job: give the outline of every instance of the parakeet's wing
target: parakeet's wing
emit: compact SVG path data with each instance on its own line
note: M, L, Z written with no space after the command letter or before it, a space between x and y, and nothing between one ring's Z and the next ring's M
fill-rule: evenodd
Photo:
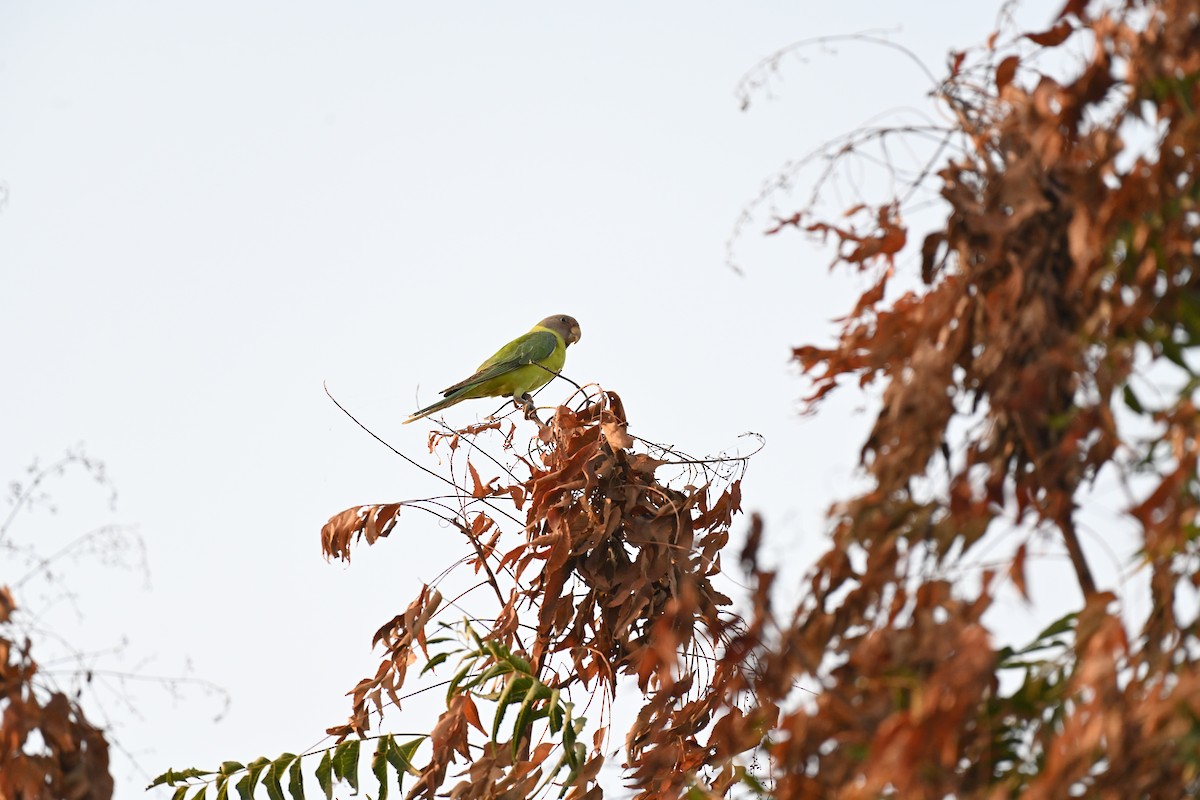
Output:
M535 330L522 335L507 344L484 362L472 376L443 390L443 396L448 396L457 391L505 374L516 368L544 360L552 354L561 340L550 330Z

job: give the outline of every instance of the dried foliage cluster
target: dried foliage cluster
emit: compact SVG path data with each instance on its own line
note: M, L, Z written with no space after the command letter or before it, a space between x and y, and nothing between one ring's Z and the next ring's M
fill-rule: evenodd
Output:
M453 657L457 670L450 682L446 708L431 733L431 760L418 771L410 796L433 796L446 782L449 768L461 757L470 770L449 788L453 798L530 797L555 777L569 796L600 796L596 782L610 723L602 708L588 744L575 739L584 729L569 697L612 698L622 677L633 677L641 691L665 708L682 699L697 703L735 618L720 609L731 602L712 585L740 498L740 461L700 465L701 485L676 488L655 476L661 468L680 461L666 453L635 452L620 400L614 392L601 392L574 410L561 405L540 432L536 451L518 460L527 470L521 481L482 480L474 464L469 462L470 496L449 519L470 540L476 553L471 568L484 575L499 607L487 628L471 620L462 642L441 638L431 646L428 631L439 610L440 594L426 586L407 611L380 629L375 638L388 652L377 674L356 686L350 723L329 731L340 737L366 734L373 714L383 715L388 700L396 704L410 664L422 657L433 669ZM708 719L687 720L666 736L650 704L627 736L631 764L648 786L659 782L659 763L673 763L704 728ZM348 559L351 540L387 534L400 509L389 506L352 509L332 519L323 532L327 555ZM500 499L524 514L517 544L504 545L505 519L489 506ZM463 433L433 434L431 444L458 451ZM476 449L480 433L499 431L499 421L467 430ZM479 706L493 717L485 728ZM501 726L511 705L511 726Z
M664 781L663 765L684 763L693 771L707 764L707 748L698 742L713 720L709 688L717 671L741 671L740 659L725 657L739 620L726 609L731 601L713 584L740 500L740 480L748 457L695 458L630 436L619 396L597 389L572 407L559 406L524 454L513 451L515 426L499 419L459 431L434 431L429 449L446 459L452 495L351 508L332 517L321 532L325 556L348 561L356 543L373 544L404 528L400 517L418 511L433 515L461 533L472 553L456 566L479 577L472 587L448 601L435 585L423 586L408 607L380 628L373 640L385 653L376 672L353 687L350 720L327 731L337 741L304 754L165 773L155 783L175 785L179 797L213 788L220 799L234 789L249 798L260 781L272 798L282 791L285 773L292 797L303 797L302 758L317 762L315 773L326 796L333 796L332 776L356 787L360 740L377 740L372 765L380 798L412 776L408 797L529 797L549 793L581 798L602 796L597 779L612 732L610 706L621 682L634 684L650 700L625 738L633 780L652 796ZM426 675L445 678L446 708L426 734L401 743L396 736L373 733Z
M828 798L1186 797L1200 795L1200 679L1196 603L1200 556L1195 347L1200 341L1198 165L1200 147L1200 0L1100 3L1070 0L1046 32L994 35L984 48L956 55L937 94L951 114L934 161L886 203L856 207L834 222L806 210L779 221L772 233L793 227L837 242L837 264L873 276L830 347L797 347L794 357L813 382L812 408L843 382L881 386L883 404L861 455L871 488L833 507L829 548L817 559L794 606L758 557L763 528L756 519L739 557L750 584L744 620L733 615L714 581L740 499L740 473L720 463L686 487L658 477L671 456L633 441L618 397L604 392L557 411L529 453L490 463L505 475L483 480L481 436L501 437L500 422L433 435L430 446L472 456L449 498L353 508L332 518L322 534L327 555L348 560L352 544L387 537L410 507L436 514L460 531L473 549L468 561L497 610L453 624L444 613L456 605L429 585L375 636L385 653L378 670L352 690L353 712L321 759L327 797L332 775L356 785L359 740L378 738L373 767L384 796L390 775L415 777L409 797L530 797L550 792L596 798L611 718L606 705L624 675L642 691L643 704L624 741L623 779L637 798L753 796ZM1114 594L1096 582L1078 528L1079 509L1099 476L1127 479L1152 612L1131 629ZM1006 584L1028 599L1038 591L1026 572L1035 542L1059 544L1078 586L1079 605L1025 643L998 648L984 617ZM386 708L401 703L418 662L422 673L446 674L446 707L427 735L404 742L374 732ZM910 237L905 218L914 186L936 184L946 215L922 243L920 286L899 294L888 289ZM266 774L269 796L280 797L282 770L299 770L300 756L163 775L180 796L208 780L223 798L236 774L244 798ZM1012 543L1001 563L954 581L997 538ZM589 743L578 703L596 704Z
M873 488L834 509L833 543L813 572L808 594L765 659L780 689L796 677L821 686L818 700L784 712L771 740L774 793L786 797L1184 797L1200 792L1200 679L1195 606L1197 575L1196 373L1187 355L1200 340L1200 183L1200 2L1127 2L1114 7L1071 0L1048 30L957 56L940 94L956 120L947 141L956 155L936 171L948 214L921 246L923 287L884 303L885 289L908 235L896 203L854 213L869 222L858 229L797 216L780 222L836 238L840 263L879 275L855 305L833 347L797 347L795 357L814 381L813 404L846 379L883 385L883 404L862 454ZM1141 630L1127 631L1114 595L1097 586L1076 530L1079 504L1102 469L1151 482L1129 512L1138 524L1142 565L1150 572L1151 612ZM994 649L981 618L1005 576L1028 598L1028 544L1048 535L1063 543L1084 603L1020 652ZM1000 521L1026 521L1021 545L974 592L944 580L951 564L968 559ZM788 692L757 686L759 702L783 702ZM945 491L929 491L926 476L946 470ZM1070 74L1058 77L1046 64L1065 63ZM960 441L947 438L957 421L965 432Z
M38 681L38 666L32 657L30 640L15 641L8 636L10 616L15 609L11 594L6 587L0 587L0 708L4 709L0 729L0 797L31 800L104 800L112 795L113 781L109 773L109 748L104 733L88 721L75 701L62 692L47 688Z
M10 483L9 511L0 522L0 548L10 567L25 567L28 572L9 575L9 585L0 587L0 797L16 800L109 800L115 787L110 772L110 741L101 727L89 721L79 703L79 692L67 689L43 670L33 656L34 640L60 645L61 636L47 629L44 623L18 609L21 588L35 579L43 579L59 566L57 560L96 543L109 529L98 529L48 557L43 540L27 545L14 541L14 524L22 514L39 505L54 509L45 481L62 476L69 467L86 471L95 481L110 490L102 464L79 452L69 452L64 458L48 466L31 465L27 481Z

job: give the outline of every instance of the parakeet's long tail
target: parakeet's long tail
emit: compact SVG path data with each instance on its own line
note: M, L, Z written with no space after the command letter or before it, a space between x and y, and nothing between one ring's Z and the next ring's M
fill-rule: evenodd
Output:
M443 399L419 410L408 417L402 424L408 424L428 416L446 408L452 406L465 399L466 390L455 392Z

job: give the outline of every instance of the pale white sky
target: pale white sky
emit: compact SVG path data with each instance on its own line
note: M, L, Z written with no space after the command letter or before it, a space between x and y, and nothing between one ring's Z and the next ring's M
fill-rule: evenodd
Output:
M741 209L783 163L895 106L931 110L925 76L893 51L854 44L785 61L772 92L741 113L732 89L761 57L797 39L883 28L940 74L948 50L983 40L994 23L996 3L803 2L606 4L30 2L0 2L0 177L10 196L0 216L0 326L7 379L0 395L0 478L16 478L35 455L48 460L79 441L106 463L121 496L115 513L81 480L55 488L62 513L26 515L15 534L53 549L92 524L131 522L145 539L151 578L80 563L67 574L82 616L60 602L45 619L87 650L129 641L104 667L197 676L227 687L234 703L217 725L218 703L194 692L175 700L151 686L131 688L136 714L109 696L103 710L136 763L117 755L118 798L139 797L148 774L306 748L349 711L342 694L375 668L369 637L460 550L452 534L416 517L347 568L321 561L318 533L326 518L350 505L423 495L431 484L350 424L323 395L322 382L384 439L420 458L427 427L399 425L406 415L542 316L565 311L580 319L584 339L570 351L566 372L579 383L595 381L622 394L634 433L702 454L732 446L749 429L767 437L744 485L744 505L768 515L768 552L797 569L820 551L824 508L850 491L864 422L849 394L813 420L795 415L802 387L788 361L791 345L828 338L856 282L827 275L827 256L794 234L763 239L761 217L737 243L743 277L725 267L725 243ZM452 409L450 421L464 423L494 408L486 401Z

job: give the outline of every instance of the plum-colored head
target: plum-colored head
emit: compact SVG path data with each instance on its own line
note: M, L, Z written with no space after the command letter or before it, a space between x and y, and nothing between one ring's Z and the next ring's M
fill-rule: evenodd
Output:
M582 336L579 324L574 318L568 315L553 315L542 320L538 325L558 333L568 345L578 342Z

